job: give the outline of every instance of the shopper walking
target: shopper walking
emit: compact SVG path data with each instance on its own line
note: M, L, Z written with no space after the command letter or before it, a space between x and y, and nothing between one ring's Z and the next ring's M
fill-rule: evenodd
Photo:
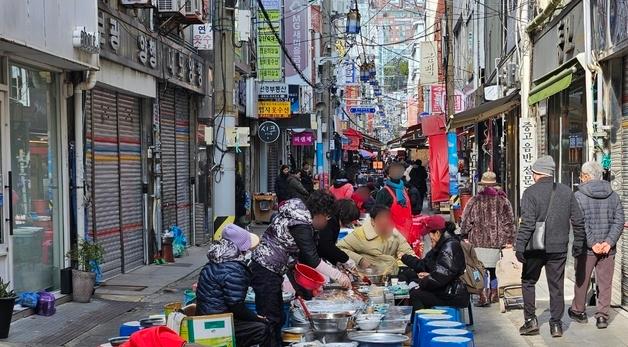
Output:
M418 190L419 196L417 203L418 206L413 206L413 210L416 211L421 212L423 207L424 201L426 197L427 193L427 180L428 176L425 167L423 167L421 160L416 160L412 166L412 169L409 174L410 178L409 183L410 186L414 187Z
M400 162L392 162L388 168L388 172L389 178L385 180L383 188L377 193L376 200L376 204L386 206L390 208L391 216L397 230L407 238L411 231L412 225L412 210L410 198L407 190L404 184L403 178L405 169L404 165Z
M350 179L344 171L340 171L334 181L332 186L329 190L336 200L345 199L351 199L354 192L354 189Z
M516 258L523 263L522 280L525 322L519 330L521 335L539 335L539 326L535 311L535 286L540 276L541 270L544 266L550 293L550 332L553 337L562 337L562 319L564 312L564 281L565 265L567 257L570 226L573 230L574 240L572 255L576 258L582 254L585 235L584 228L584 219L576 198L570 188L562 184L554 182L555 164L551 156L542 156L532 166L533 178L535 183L524 191L521 202L521 221L516 240ZM538 242L536 236L544 234L543 240Z
M288 184L288 195L289 199L299 199L305 201L310 194L306 188L302 185L301 180L301 171L296 171L289 175L287 180Z
M312 168L310 164L306 162L305 161L302 165L301 174L301 182L304 188L311 194L314 190L314 184L312 174Z
M602 180L603 169L601 165L594 161L588 161L582 167L580 178L582 183L575 196L582 210L585 219L586 245L586 252L582 252L575 262L576 270L576 280L572 304L568 311L570 317L575 321L581 323L587 323L587 316L585 310L586 297L593 269L595 269L596 284L598 288L597 310L595 314L597 328L602 329L608 327L609 311L612 289L612 282L616 249L616 244L622 234L624 226L624 216L623 207L619 195L613 191L609 182Z
M468 202L462 215L461 232L462 237L468 240L475 248L478 258L490 274L490 287L481 292L479 300L475 305L482 307L498 301L498 285L495 273L495 269L502 248L511 248L514 241L515 231L513 209L504 192L496 189L497 182L495 173L488 171L483 174L479 183L480 189L479 193Z
M278 203L280 204L289 199L290 200L288 187L289 187L288 179L290 176L290 167L287 165L283 165L280 167L280 171L275 181L275 191Z

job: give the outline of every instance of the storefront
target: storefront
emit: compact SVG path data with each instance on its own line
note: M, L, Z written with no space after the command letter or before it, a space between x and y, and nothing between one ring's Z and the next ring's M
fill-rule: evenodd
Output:
M97 15L95 2L75 2L76 11L64 11L58 1L50 0L44 8L43 2L7 2L2 9L23 20L0 23L0 115L0 173L0 184L3 188L0 199L0 278L11 283L16 292L47 290L56 290L59 286L59 270L68 265L65 255L70 245L70 215L68 131L69 113L67 99L72 88L70 75L85 76L82 72L98 69L97 42L87 39L96 37ZM31 35L34 31L42 35Z

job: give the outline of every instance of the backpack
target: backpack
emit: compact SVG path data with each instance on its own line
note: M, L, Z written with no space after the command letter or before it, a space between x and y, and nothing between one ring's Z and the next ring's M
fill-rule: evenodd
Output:
M486 271L482 262L477 257L474 247L468 242L460 242L464 254L466 266L464 273L460 276L460 280L467 286L467 291L471 294L479 294L485 287L484 285L485 281Z

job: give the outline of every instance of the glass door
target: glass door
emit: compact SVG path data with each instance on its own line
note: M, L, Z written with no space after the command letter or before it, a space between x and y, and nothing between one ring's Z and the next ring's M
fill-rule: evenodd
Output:
M2 150L5 147L3 142L5 127L4 125L6 121L5 117L7 117L7 94L5 90L0 89L0 125L0 154L1 158L0 161L0 188L3 190L0 190L0 277L5 281L3 282L11 281L10 270L10 261L9 246L8 244L10 235L7 227L8 223L3 216L9 215L3 212L6 208L8 211L8 206L6 197L9 190L5 187L4 170L3 172L5 156ZM2 63L0 60L0 68L2 68Z
M10 182L13 224L12 233L12 246L13 284L17 292L56 289L58 285L59 269L63 256L60 252L62 244L58 218L60 208L58 182L59 175L57 163L58 153L57 128L58 118L58 86L55 73L35 68L11 63L9 68L10 82L9 131L7 135L10 139L9 148L4 150L7 154L10 168L6 168Z

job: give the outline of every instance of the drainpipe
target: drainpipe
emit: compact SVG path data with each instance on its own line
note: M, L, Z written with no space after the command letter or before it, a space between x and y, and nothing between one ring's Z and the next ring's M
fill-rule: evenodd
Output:
M594 124L597 120L596 114L594 114L593 95L593 82L592 61L591 24L589 20L591 17L591 4L590 0L583 0L584 32L585 74L585 87L586 109L587 139L587 155L586 160L590 160L594 159L596 148L595 150L594 129Z
M74 114L75 148L76 177L75 181L76 189L76 196L77 210L76 217L78 239L84 239L86 229L85 206L84 151L84 132L83 91L92 89L95 85L97 80L96 75L96 71L88 71L86 81L77 84L74 88Z

